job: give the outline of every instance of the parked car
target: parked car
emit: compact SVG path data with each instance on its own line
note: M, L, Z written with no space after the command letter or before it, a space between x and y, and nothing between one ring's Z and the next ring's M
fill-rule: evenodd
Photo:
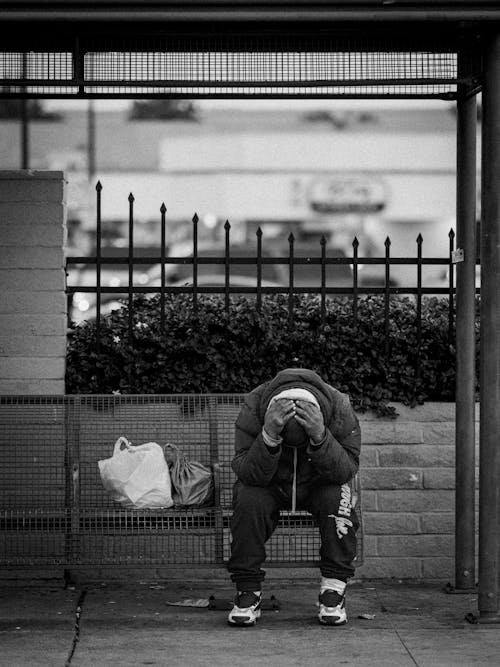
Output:
M85 320L95 318L97 296L95 292L83 292L76 291L72 296L70 303L70 318L73 322L78 323ZM110 287L122 287L126 293L126 286L128 282L128 277L123 268L119 271L102 266L101 271L101 285L103 288ZM96 287L96 268L94 267L81 269L74 272L70 272L68 279L68 286L79 287ZM111 304L115 304L118 296L117 293L101 292L101 312L103 315L110 311Z
M223 293L225 285L225 275L217 274L219 275L206 274L198 277L197 282L197 287L218 287L217 293ZM236 275L230 276L229 286L233 288L243 287L246 288L252 288L256 291L257 281L254 276ZM190 287L194 284L192 280L181 279L169 284L172 287ZM265 279L262 279L261 284L262 287L271 287L282 288L283 292L284 284Z
M230 246L230 258L247 258L249 263L230 264L230 285L257 286L257 250L248 245L235 245ZM212 285L225 285L225 263L211 263L197 262L197 284ZM193 262L173 264L165 264L165 282L169 285L193 284ZM268 264L262 264L262 284L278 286L285 284L285 275L282 265ZM219 243L202 243L198 247L197 257L202 259L211 257L221 259L225 257L224 247ZM147 272L148 278L144 285L153 286L161 286L161 265L156 265ZM169 257L192 258L192 251L188 253L186 244L171 247ZM269 257L268 252L262 252L263 257Z
M118 262L101 264L101 285L104 289L109 287L122 289L123 293L101 291L101 314L104 315L123 305L117 300L126 296L128 290L129 272L127 263ZM76 323L96 317L96 306L97 296L95 292L75 292L72 296L70 307L70 319ZM70 265L67 282L68 286L96 287L96 264L88 264L81 266ZM134 263L133 285L140 286L147 284L150 265ZM126 258L127 247L115 245L102 248L102 258ZM134 257L148 257L159 256L160 252L157 246L136 246L134 250ZM96 248L89 252L90 257L96 257Z
M331 221L297 221L284 222L268 221L251 221L248 225L247 232L248 238L252 238L258 226L262 229L266 247L271 255L289 256L288 235L294 233L294 257L321 257L321 241L324 236L326 243L326 257L353 258L353 241L355 236L359 239L358 287L380 287L385 285L385 264L370 264L362 261L365 257L383 259L385 255L385 248L368 235L353 229L351 234L334 226ZM347 262L343 264L331 264L327 266L326 284L330 287L353 287L353 265ZM295 266L294 276L312 285L320 285L321 277L321 269L311 264L312 271L306 264ZM390 286L396 286L399 282L391 275Z

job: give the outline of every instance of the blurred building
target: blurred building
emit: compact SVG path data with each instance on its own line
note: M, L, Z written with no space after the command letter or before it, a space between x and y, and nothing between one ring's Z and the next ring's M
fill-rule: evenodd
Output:
M196 121L129 120L127 112L98 112L96 122L95 151L96 177L102 184L102 216L104 233L116 244L126 237L129 192L135 196L136 245L157 244L161 202L167 204L168 242L176 241L191 233L189 222L195 211L201 217L200 233L216 238L227 218L232 224L232 239L252 243L256 229L261 225L265 239L290 230L300 238L315 238L324 233L327 239L349 251L354 234L360 239L359 255L383 252L384 238L390 235L392 255L416 254L415 239L420 232L424 238L424 256L448 254L448 230L454 225L456 148L454 108L440 102L432 109L370 110L343 112L290 110L253 110L250 101L247 110L200 110ZM70 218L91 234L95 216L95 192L86 179L85 155L87 143L86 111L65 112L62 122L37 122L30 125L31 167L39 169L66 168L68 174ZM18 134L12 121L0 121L0 146L3 168L18 168Z

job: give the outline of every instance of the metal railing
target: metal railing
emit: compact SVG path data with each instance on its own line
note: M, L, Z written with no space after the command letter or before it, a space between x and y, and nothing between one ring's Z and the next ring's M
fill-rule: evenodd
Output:
M227 220L224 226L224 248L222 253L206 255L199 250L198 217L196 213L192 219L192 252L187 256L172 256L167 253L166 226L166 207L163 202L160 208L160 225L159 254L155 256L137 256L135 247L134 195L129 194L128 246L122 256L106 257L102 251L103 227L101 213L102 185L98 182L96 188L96 250L94 256L68 256L65 269L69 279L81 266L95 268L94 284L67 285L66 291L70 305L75 293L96 294L95 310L97 343L99 345L104 298L121 296L128 309L129 333L133 337L134 297L141 294L159 295L160 307L160 331L165 332L165 301L168 294L190 294L193 311L197 311L199 294L218 294L223 296L225 310L230 310L232 297L236 294L255 296L255 308L261 310L263 295L283 294L288 296L289 325L294 326L295 295L306 294L318 295L320 301L321 321L325 322L328 300L332 297L344 297L352 302L353 325L357 322L359 301L369 295L380 295L384 302L385 332L389 332L391 298L409 294L415 299L417 340L421 340L422 320L422 300L425 295L437 295L448 300L448 335L452 342L454 329L455 259L455 232L449 230L449 254L444 257L423 257L423 235L416 237L414 256L399 257L391 255L391 240L388 236L384 241L385 253L379 257L366 257L359 254L359 240L353 239L351 256L331 255L325 235L318 243L316 251L302 252L292 232L287 239L287 251L278 256L271 256L266 253L264 236L261 227L256 230L255 252L249 246L242 257L240 253L234 254L230 236L231 226ZM103 268L113 265L126 267L127 279L125 286L104 285L102 278ZM416 281L413 285L398 285L393 281L394 267L408 265L415 267ZM156 266L159 270L157 284L137 284L134 278L134 268ZM441 266L444 279L436 286L423 285L423 269L427 266ZM207 266L223 268L223 275L212 284L199 278L200 267ZM296 279L296 272L310 266L310 274L319 269L317 285L308 280L306 286ZM368 285L359 274L367 267L378 267L378 278ZM185 281L171 282L172 269L189 266L189 273ZM344 277L337 283L335 277L327 279L327 274L333 267L344 268L349 274L349 281ZM244 285L235 281L235 275L243 271L248 273L248 267L252 267L253 280L246 280ZM271 267L280 270L278 282L269 282L262 276Z

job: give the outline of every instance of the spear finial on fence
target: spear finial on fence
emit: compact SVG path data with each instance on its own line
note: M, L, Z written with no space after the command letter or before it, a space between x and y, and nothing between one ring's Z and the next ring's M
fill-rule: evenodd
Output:
M416 240L417 244L420 245L423 243L423 238L421 234L422 233L419 233Z
M193 215L192 221L194 225L197 225L199 218L196 212L195 211L194 217Z
M231 227L231 226L228 220L226 218L226 221L224 225L224 229L227 231L229 231Z
M293 244L295 240L293 233L290 233L288 237L288 241L290 245L294 245Z
M320 240L320 244L323 249L325 247L327 242L324 234L323 233Z
M164 215L165 214L167 210L166 206L164 202L163 201L160 208L160 212Z
M449 235L448 233L449 238L451 241L454 240L455 236L455 232L452 227L451 229L450 227Z
M263 234L261 227L259 226L256 232L256 235L258 239L261 239Z
M97 192L101 192L102 190L102 185L100 181L98 181L95 187L95 188Z
M387 250L391 245L391 241L388 235L385 240L384 244Z
M133 203L135 200L135 199L132 193L130 191L129 197L128 195L128 199L129 203Z
M355 236L352 243L353 248L356 249L359 247L359 241L357 237L358 236Z

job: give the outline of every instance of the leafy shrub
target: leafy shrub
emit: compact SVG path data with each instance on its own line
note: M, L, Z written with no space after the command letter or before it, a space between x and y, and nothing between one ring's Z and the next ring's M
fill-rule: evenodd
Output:
M454 401L455 352L448 339L448 301L431 297L423 300L419 374L417 378L417 351L416 304L411 298L390 298L388 336L384 324L384 301L381 296L359 300L357 326L353 322L351 302L347 299L328 300L325 323L321 323L320 297L304 295L294 297L294 325L289 327L287 295L276 295L263 297L261 312L257 311L254 300L243 297L234 298L227 313L224 308L224 299L220 296L198 295L198 312L193 312L191 295L165 295L165 334L160 331L160 298L135 297L133 308L133 341L128 338L128 310L126 306L101 319L99 353L96 348L96 323L88 322L75 326L68 349L66 383L68 393L125 393L129 394L219 392L246 392L272 377L283 368L295 366L312 368L332 385L349 394L356 410L372 409L379 414L393 415L395 410L387 405L390 400L413 405L429 400ZM386 338L389 352L386 356Z

